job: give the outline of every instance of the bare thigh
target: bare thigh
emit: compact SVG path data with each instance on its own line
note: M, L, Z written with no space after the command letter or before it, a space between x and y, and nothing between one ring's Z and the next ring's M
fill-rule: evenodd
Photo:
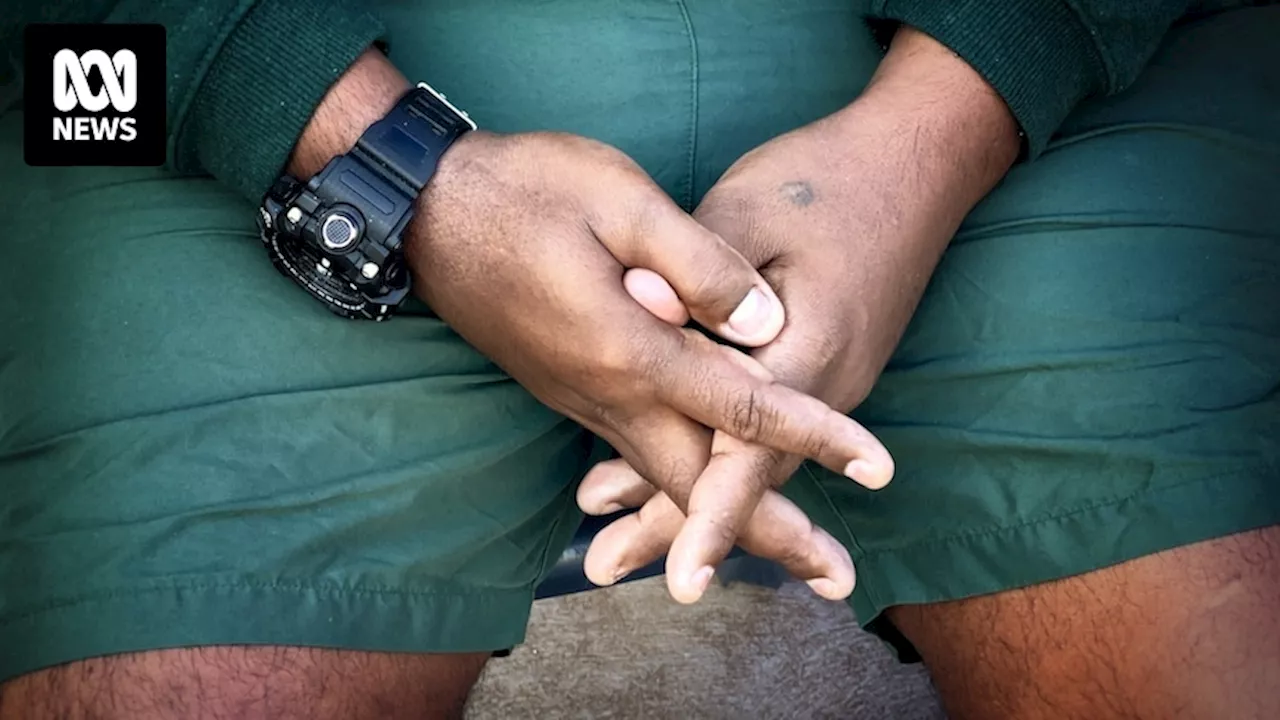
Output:
M1167 551L1068 579L972 599L890 609L890 618L922 653L952 718L1017 718L1021 720L1085 718L1220 719L1280 718L1280 527L1271 527Z
M468 693L483 668L489 653L445 655L399 654L275 646L222 646L154 651L84 660L33 673L0 685L0 720L159 720L168 718L306 720L382 718L444 719L462 717Z

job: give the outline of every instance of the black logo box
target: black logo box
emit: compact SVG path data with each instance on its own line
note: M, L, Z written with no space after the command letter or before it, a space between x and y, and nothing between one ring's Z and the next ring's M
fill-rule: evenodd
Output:
M35 166L158 166L164 164L166 152L166 32L163 26L156 24L30 24L24 30L24 156L27 164ZM54 55L66 48L80 55L91 50L100 50L110 56L125 48L136 55L137 73L137 103L128 113L117 112L110 103L99 112L90 112L79 106L67 113L59 111L54 102ZM137 137L128 141L120 139L54 140L55 119L66 120L85 116L100 122L111 122L112 118L132 118ZM102 92L103 79L95 68L88 72L89 85L94 92Z

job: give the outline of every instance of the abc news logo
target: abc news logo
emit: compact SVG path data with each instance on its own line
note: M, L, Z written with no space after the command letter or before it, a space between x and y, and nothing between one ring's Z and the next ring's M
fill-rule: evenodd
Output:
M80 55L69 49L62 49L53 58L53 99L56 110L68 114L79 108L94 113L104 110L109 104L118 113L130 113L137 105L137 56L132 50L119 50L112 57L100 50L92 50ZM101 117L80 115L75 117L54 117L53 122L53 139L78 141L97 140L119 140L129 142L137 139L136 119L128 116ZM95 93L89 85L88 69L97 69L102 78L102 89Z
M25 29L24 152L28 165L162 165L165 160L165 75L165 31L161 25L108 25L32 24Z

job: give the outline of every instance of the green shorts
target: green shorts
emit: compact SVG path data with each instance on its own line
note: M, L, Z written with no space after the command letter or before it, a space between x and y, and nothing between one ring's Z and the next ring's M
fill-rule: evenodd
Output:
M0 679L88 656L189 645L262 643L401 651L481 651L521 642L535 586L578 525L572 487L589 465L594 438L541 405L433 317L417 312L380 326L337 320L273 270L256 238L253 207L210 181L133 168L27 168L22 161L20 112L0 116L0 298ZM860 573L852 604L865 624L893 604L939 601L1027 585L1280 521L1280 99L1280 7L1234 11L1176 29L1133 91L1080 109L1043 157L1018 169L974 212L951 247L892 365L858 415L884 439L900 463L896 483L876 494L812 467L788 483L787 494L850 547ZM494 131L559 129L604 139L635 157L681 205L692 207L734 159L769 138L835 110L857 96L880 53L850 0L682 0L385 2L394 59L409 77L434 80Z

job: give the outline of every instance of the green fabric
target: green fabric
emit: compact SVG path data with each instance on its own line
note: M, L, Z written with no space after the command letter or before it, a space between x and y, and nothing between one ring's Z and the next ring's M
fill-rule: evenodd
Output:
M18 48L21 26L28 22L152 22L164 24L168 30L169 167L185 174L209 173L255 202L277 177L308 118L328 88L357 56L383 34L382 26L363 3L345 0L19 0L0 13L0 47ZM1026 134L1030 157L1038 155L1065 116L1085 97L1122 91L1138 74L1172 22L1188 13L1213 11L1258 0L970 0L870 0L852 3L870 20L905 22L941 40L972 64L1007 101ZM497 26L511 10L505 3L438 0L426 6L409 2L398 9L420 9L449 18L462 14L485 16ZM645 13L646 0L632 3L606 2L582 11L588 15ZM501 35L490 26L465 51L469 57L501 45ZM458 86L461 79L433 66L416 77L444 86ZM451 42L445 35L415 38L424 43ZM534 22L542 27L544 15L535 14Z
M21 62L21 27L28 22L138 22L163 24L167 31L167 64L168 168L184 175L211 174L254 203L280 174L299 135L328 89L357 57L384 33L382 25L361 3L348 0L50 0L21 0L10 7L8 1L0 21L0 48L12 48L13 62Z
M890 20L917 28L942 42L973 66L1006 101L1026 136L1026 157L1038 157L1066 116L1086 98L1122 92L1135 80L1172 24L1180 18L1263 2L1255 0L978 0L871 0L868 16L874 21Z
M537 403L434 318L417 313L377 326L334 318L270 267L254 234L252 205L216 181L141 168L26 168L20 156L21 113L0 116L0 212L10 219L0 276L0 630L0 678L83 657L149 648L228 643L267 643L410 651L491 650L520 642L535 584L576 527L572 485L590 463L593 439ZM1077 112L1042 158L1019 169L971 218L947 258L891 368L862 413L899 459L899 480L878 495L810 470L797 477L787 491L854 550L861 578L853 603L864 623L889 604L958 597L1079 572L1146 552L1280 521L1279 320L1275 315L1280 229L1274 212L1280 103L1275 96L1280 8L1228 13L1177 32L1132 91ZM495 131L555 128L600 137L631 153L680 203L692 207L730 162L764 140L830 112L856 96L880 57L861 6L841 0L786 4L768 0L583 0L448 2L385 0L374 8L390 30L394 61L411 77L451 77L445 91Z
M1235 11L1177 29L1128 94L1082 106L1038 161L1019 167L971 214L949 249L905 337L870 399L855 413L893 450L898 476L888 488L873 494L819 467L809 467L787 486L790 496L848 545L859 573L853 606L864 623L890 606L962 598L1073 575L1173 547L1280 522L1280 213L1280 94L1280 7Z

